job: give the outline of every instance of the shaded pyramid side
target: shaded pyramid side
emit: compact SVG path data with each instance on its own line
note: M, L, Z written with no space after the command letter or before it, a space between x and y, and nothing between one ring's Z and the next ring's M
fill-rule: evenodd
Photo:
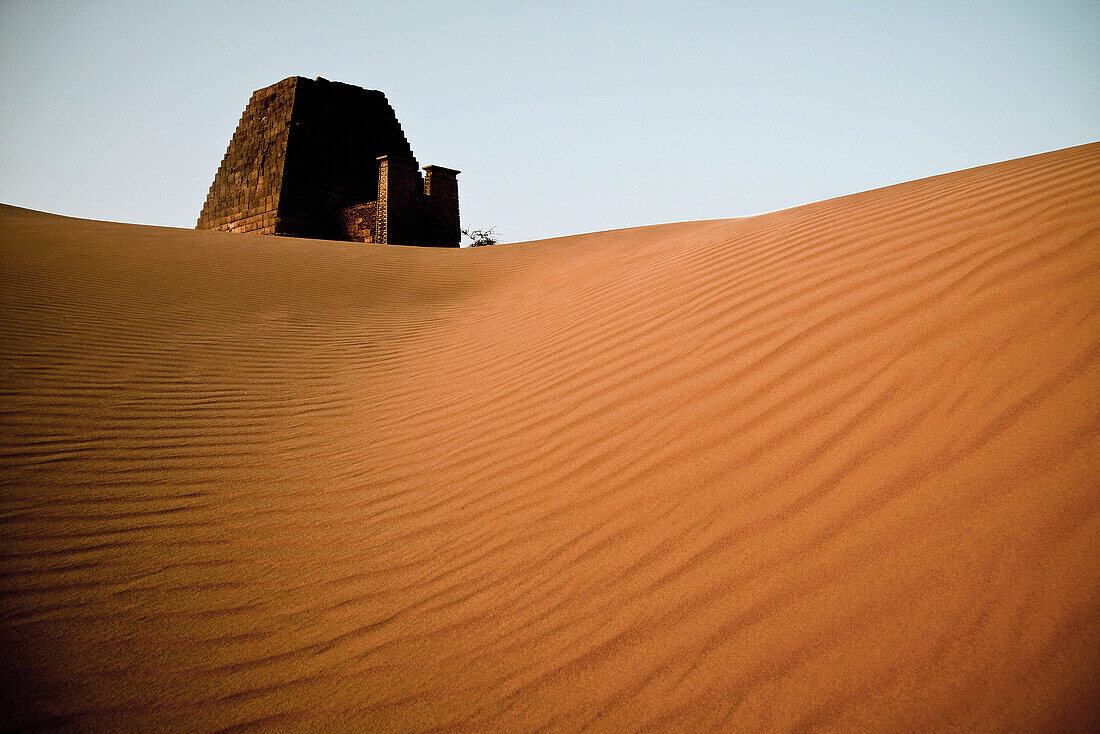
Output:
M337 82L302 79L297 86L279 204L278 233L298 236L331 239L346 239L339 217L343 209L378 199L378 156L393 156L410 161L415 171L419 167L409 143L393 109L382 92ZM423 191L422 176L417 172L416 190Z

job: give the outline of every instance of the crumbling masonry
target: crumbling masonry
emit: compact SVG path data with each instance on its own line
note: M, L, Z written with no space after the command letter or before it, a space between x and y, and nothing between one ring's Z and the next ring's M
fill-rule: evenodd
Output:
M224 156L195 228L200 229L404 245L459 247L460 229L456 170L425 165L423 176L394 112L383 93L320 78L291 77L253 93Z

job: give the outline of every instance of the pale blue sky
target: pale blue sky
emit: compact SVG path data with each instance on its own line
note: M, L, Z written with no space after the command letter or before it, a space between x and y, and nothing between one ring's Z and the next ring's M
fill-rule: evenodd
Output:
M386 92L421 163L459 168L463 225L495 226L508 242L662 222L747 215L1100 139L1100 1L893 2L442 2L164 2L0 0L0 202L93 219L192 227L250 92L293 74L343 81Z

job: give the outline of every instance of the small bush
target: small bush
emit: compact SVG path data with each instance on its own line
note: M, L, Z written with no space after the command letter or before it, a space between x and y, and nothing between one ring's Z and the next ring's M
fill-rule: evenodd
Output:
M499 237L495 231L495 228L487 229L465 229L461 230L462 235L469 239L468 247L474 247L494 245L499 244Z

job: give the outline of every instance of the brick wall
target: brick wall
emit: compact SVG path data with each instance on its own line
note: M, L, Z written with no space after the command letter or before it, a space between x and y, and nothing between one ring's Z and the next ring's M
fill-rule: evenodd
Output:
M371 243L376 241L374 232L376 224L376 202L369 202L364 204L348 207L341 211L340 218L343 240Z

